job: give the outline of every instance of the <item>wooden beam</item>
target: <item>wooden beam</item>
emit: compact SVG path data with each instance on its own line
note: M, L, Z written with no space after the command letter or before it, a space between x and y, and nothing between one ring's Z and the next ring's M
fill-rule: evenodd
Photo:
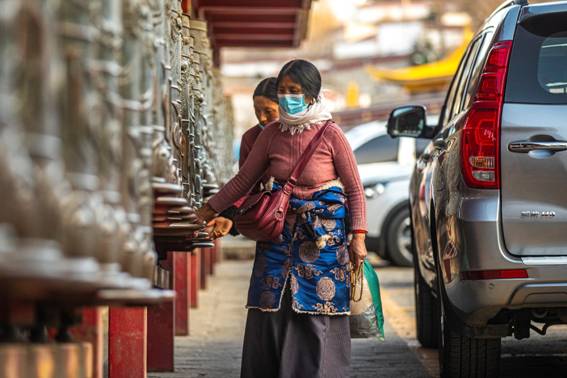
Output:
M287 24L285 25L295 26L296 18L294 14L283 14L261 15L257 15L249 14L245 16L237 14L230 13L216 12L212 12L207 15L207 21L214 23L229 22L246 24L247 23L254 23Z
M289 29L294 30L296 25L295 21L291 22L283 22L279 23L269 22L254 22L252 21L248 22L244 20L236 22L226 21L212 21L208 20L209 24L214 26L216 28L232 28L247 29L252 28L261 29L264 31L271 29Z
M200 7L199 10L199 18L204 19L208 18L210 14L218 13L227 14L243 15L247 17L250 15L270 16L275 15L295 15L299 9L298 8L282 7L264 8L242 7Z
M215 40L218 44L219 39L225 41L229 40L238 41L242 40L243 41L287 41L292 44L294 40L294 36L292 33L283 35L281 34L221 34L215 33Z
M305 38L307 33L308 12L303 10L297 13L293 45L294 47L298 47L303 39Z
M264 47L268 48L273 47L285 47L287 48L292 47L292 40L283 41L263 40L265 41L260 40L256 41L232 40L217 40L217 47L250 47L259 48Z
M242 35L246 36L255 34L258 35L264 34L273 35L285 35L292 36L296 33L294 28L267 28L255 27L254 25L250 25L247 27L222 27L216 24L213 24L214 32L216 38L219 38L219 36L227 34L230 35Z
M296 8L294 9L302 8L304 4L304 0L200 0L198 5L202 8L203 7L213 8L211 7L229 7L242 8L246 7L253 8Z
M312 0L192 0L194 11L198 12L199 18L207 20L209 24L210 36L217 48L226 47L297 47L306 36L309 9L311 8Z

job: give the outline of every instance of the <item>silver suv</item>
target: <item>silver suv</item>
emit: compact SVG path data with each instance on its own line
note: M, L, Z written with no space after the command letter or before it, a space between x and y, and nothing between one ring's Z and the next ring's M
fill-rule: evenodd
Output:
M505 3L490 16L470 44L449 89L439 123L432 128L427 125L424 106L406 106L394 109L388 123L388 133L394 137L423 137L433 139L416 163L410 185L410 206L414 251L417 336L423 346L439 348L441 375L448 377L497 377L499 368L501 337L514 335L517 339L528 338L531 330L544 335L550 325L567 323L567 1L533 5L518 0Z

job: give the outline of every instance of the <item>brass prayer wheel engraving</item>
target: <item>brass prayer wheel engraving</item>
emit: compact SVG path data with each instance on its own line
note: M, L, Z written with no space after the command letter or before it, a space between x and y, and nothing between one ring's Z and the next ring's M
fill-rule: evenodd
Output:
M232 114L230 99L224 97L219 71L213 67L212 52L205 22L183 14L180 0L24 0L18 1L0 0L0 58L3 62L0 71L0 246L0 277L23 277L56 278L69 283L68 290L79 280L92 291L109 288L151 290L159 251L172 245L182 251L209 244L194 211L230 177L232 162Z

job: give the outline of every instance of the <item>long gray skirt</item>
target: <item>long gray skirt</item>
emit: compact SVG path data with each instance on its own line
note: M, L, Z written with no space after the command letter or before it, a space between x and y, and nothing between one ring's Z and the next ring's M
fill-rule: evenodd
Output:
M294 312L291 307L291 295L288 284L285 288L280 310L276 312L265 312L255 309L248 309L244 340L241 373L241 378L338 378L347 377L351 359L351 346L349 322L348 315L338 315L334 316L301 314Z

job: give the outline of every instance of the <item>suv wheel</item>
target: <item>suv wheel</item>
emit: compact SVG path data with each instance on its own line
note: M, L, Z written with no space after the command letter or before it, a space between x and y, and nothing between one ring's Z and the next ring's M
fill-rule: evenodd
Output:
M438 300L440 316L439 339L439 357L440 377L445 378L461 377L482 378L499 377L500 358L501 350L501 339L481 339L464 336L454 330L448 321L443 307L442 300Z
M439 326L440 328L437 300L433 295L431 288L426 283L421 276L417 263L414 268L414 285L416 316L416 329L417 339L423 347L430 348L437 348L439 340Z
M389 259L396 265L401 266L413 266L413 257L411 249L411 226L409 210L407 207L404 207L393 216L387 229L386 238Z

